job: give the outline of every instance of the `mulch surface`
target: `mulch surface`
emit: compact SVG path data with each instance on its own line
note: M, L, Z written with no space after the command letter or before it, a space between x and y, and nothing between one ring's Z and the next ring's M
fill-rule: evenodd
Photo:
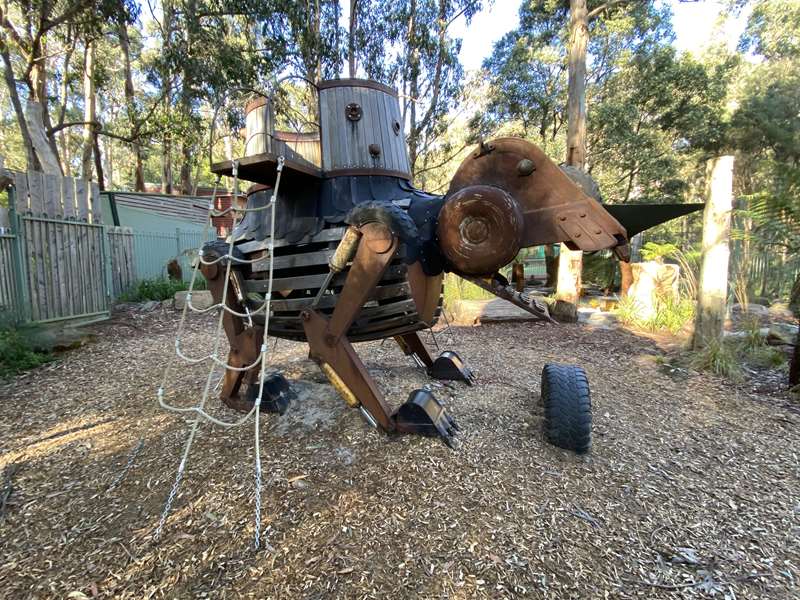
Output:
M478 385L432 383L391 341L356 345L393 407L404 401L411 390L429 384L461 425L460 447L455 452L436 439L385 435L367 426L356 410L348 409L309 360L305 345L279 340L272 361L294 383L299 396L286 414L261 416L261 445L265 475L262 522L269 548L254 552L253 421L234 430L202 424L161 540L151 539L176 473L188 427L188 417L160 410L155 397L166 363L172 361L176 313L163 308L153 313L124 312L96 329L96 342L61 355L57 361L0 386L0 468L5 469L0 527L0 596L7 598L525 598L797 598L800 580L800 411L776 390L774 396L705 375L670 370L656 358L662 353L654 341L623 331L591 330L584 326L513 323L438 331L439 345L458 351L478 375ZM594 415L592 452L580 457L547 444L541 435L543 415L538 396L540 371L546 362L577 362L586 368L592 387ZM179 366L169 378L168 400L184 406L198 403L208 366ZM213 344L213 319L194 318L186 335L185 350L199 356ZM239 416L211 398L208 409L229 421Z

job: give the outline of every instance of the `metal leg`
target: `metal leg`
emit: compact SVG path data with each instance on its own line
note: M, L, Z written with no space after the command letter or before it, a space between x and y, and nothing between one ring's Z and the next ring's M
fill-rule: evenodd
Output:
M425 345L416 332L399 335L394 338L400 347L407 356L412 356L418 366L429 368L433 366L433 361Z
M391 413L380 390L356 353L345 334L366 301L373 293L383 274L397 251L398 241L385 226L378 223L369 223L359 228L362 234L354 260L333 313L329 319L312 308L300 314L310 349L310 357L318 363L333 385L349 405L366 411L375 423L386 432L411 433L440 436L451 446L456 428L454 421L429 391L419 390L413 392L406 403L395 413ZM425 348L414 333L409 339Z

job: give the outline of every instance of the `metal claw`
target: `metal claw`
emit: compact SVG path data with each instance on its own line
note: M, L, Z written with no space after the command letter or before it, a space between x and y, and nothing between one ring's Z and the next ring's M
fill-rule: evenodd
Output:
M433 363L428 369L428 375L435 379L463 381L469 385L472 385L476 379L474 374L466 365L456 352L450 351L444 351Z
M432 437L439 437L451 448L456 449L455 438L458 428L454 426L455 422L447 413L445 408L429 390L419 389L411 392L407 400L392 417L395 422L398 432L405 433L410 433Z

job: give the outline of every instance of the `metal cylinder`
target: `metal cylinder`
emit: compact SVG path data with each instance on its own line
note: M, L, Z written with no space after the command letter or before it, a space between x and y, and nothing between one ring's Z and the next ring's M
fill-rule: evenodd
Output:
M467 275L490 275L513 260L522 246L524 221L519 204L505 191L494 186L472 185L457 191L446 201L439 216L437 232L443 254L456 270Z

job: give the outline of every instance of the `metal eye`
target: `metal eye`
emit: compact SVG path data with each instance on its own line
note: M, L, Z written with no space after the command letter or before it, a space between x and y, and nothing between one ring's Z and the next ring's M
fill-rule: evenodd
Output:
M535 170L535 166L533 162L529 159L523 159L518 162L517 167L517 171L520 176L528 176L532 174Z

